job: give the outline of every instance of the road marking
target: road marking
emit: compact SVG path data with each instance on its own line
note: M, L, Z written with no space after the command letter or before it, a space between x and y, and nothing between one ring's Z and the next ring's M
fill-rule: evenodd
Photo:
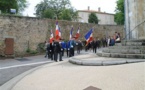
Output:
M51 63L53 61L46 61L44 62L40 62L34 63L24 64L11 66L5 67L0 68L0 70L12 68L19 67L27 66L34 65L47 63Z

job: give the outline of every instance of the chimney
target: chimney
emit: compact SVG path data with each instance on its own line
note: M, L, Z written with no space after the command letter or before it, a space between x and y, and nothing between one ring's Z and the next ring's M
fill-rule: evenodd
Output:
M90 6L88 6L88 10L90 10Z
M98 11L99 12L101 12L101 8L99 6Z

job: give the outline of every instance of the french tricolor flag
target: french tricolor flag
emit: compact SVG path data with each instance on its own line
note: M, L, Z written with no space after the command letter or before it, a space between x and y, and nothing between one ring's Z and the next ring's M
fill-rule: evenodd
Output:
M80 28L78 26L77 34L76 32L75 39L78 39L80 36Z
M51 29L50 41L50 43L52 43L54 39L54 36L52 31Z
M61 39L61 30L59 26L59 36Z
M55 34L55 38L56 40L60 40L61 36L60 38L60 32L59 28L58 21L56 21L56 27Z
M70 41L72 39L73 35L73 26L70 31Z
M87 44L93 40L93 29L91 29L86 33L85 38L87 42L86 45L89 45Z

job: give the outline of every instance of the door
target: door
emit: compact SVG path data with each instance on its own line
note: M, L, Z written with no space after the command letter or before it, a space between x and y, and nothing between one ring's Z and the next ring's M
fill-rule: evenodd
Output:
M5 55L13 55L14 53L14 39L12 38L6 38L5 41Z

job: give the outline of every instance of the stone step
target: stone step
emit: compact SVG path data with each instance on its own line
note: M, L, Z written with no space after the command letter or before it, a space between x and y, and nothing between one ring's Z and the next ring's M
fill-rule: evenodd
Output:
M127 43L122 43L123 46L142 46L144 44L141 42L125 42Z
M145 54L145 51L140 49L103 49L102 52L109 53L115 53L128 54Z
M122 46L122 43L115 43L115 46Z
M101 52L97 52L97 55L102 57L106 57L119 58L128 58L141 59L145 59L145 54L128 54L114 53L107 53Z
M124 40L121 42L145 42L145 39L139 39L137 40Z
M107 47L110 49L145 49L145 46L109 46L111 47Z

